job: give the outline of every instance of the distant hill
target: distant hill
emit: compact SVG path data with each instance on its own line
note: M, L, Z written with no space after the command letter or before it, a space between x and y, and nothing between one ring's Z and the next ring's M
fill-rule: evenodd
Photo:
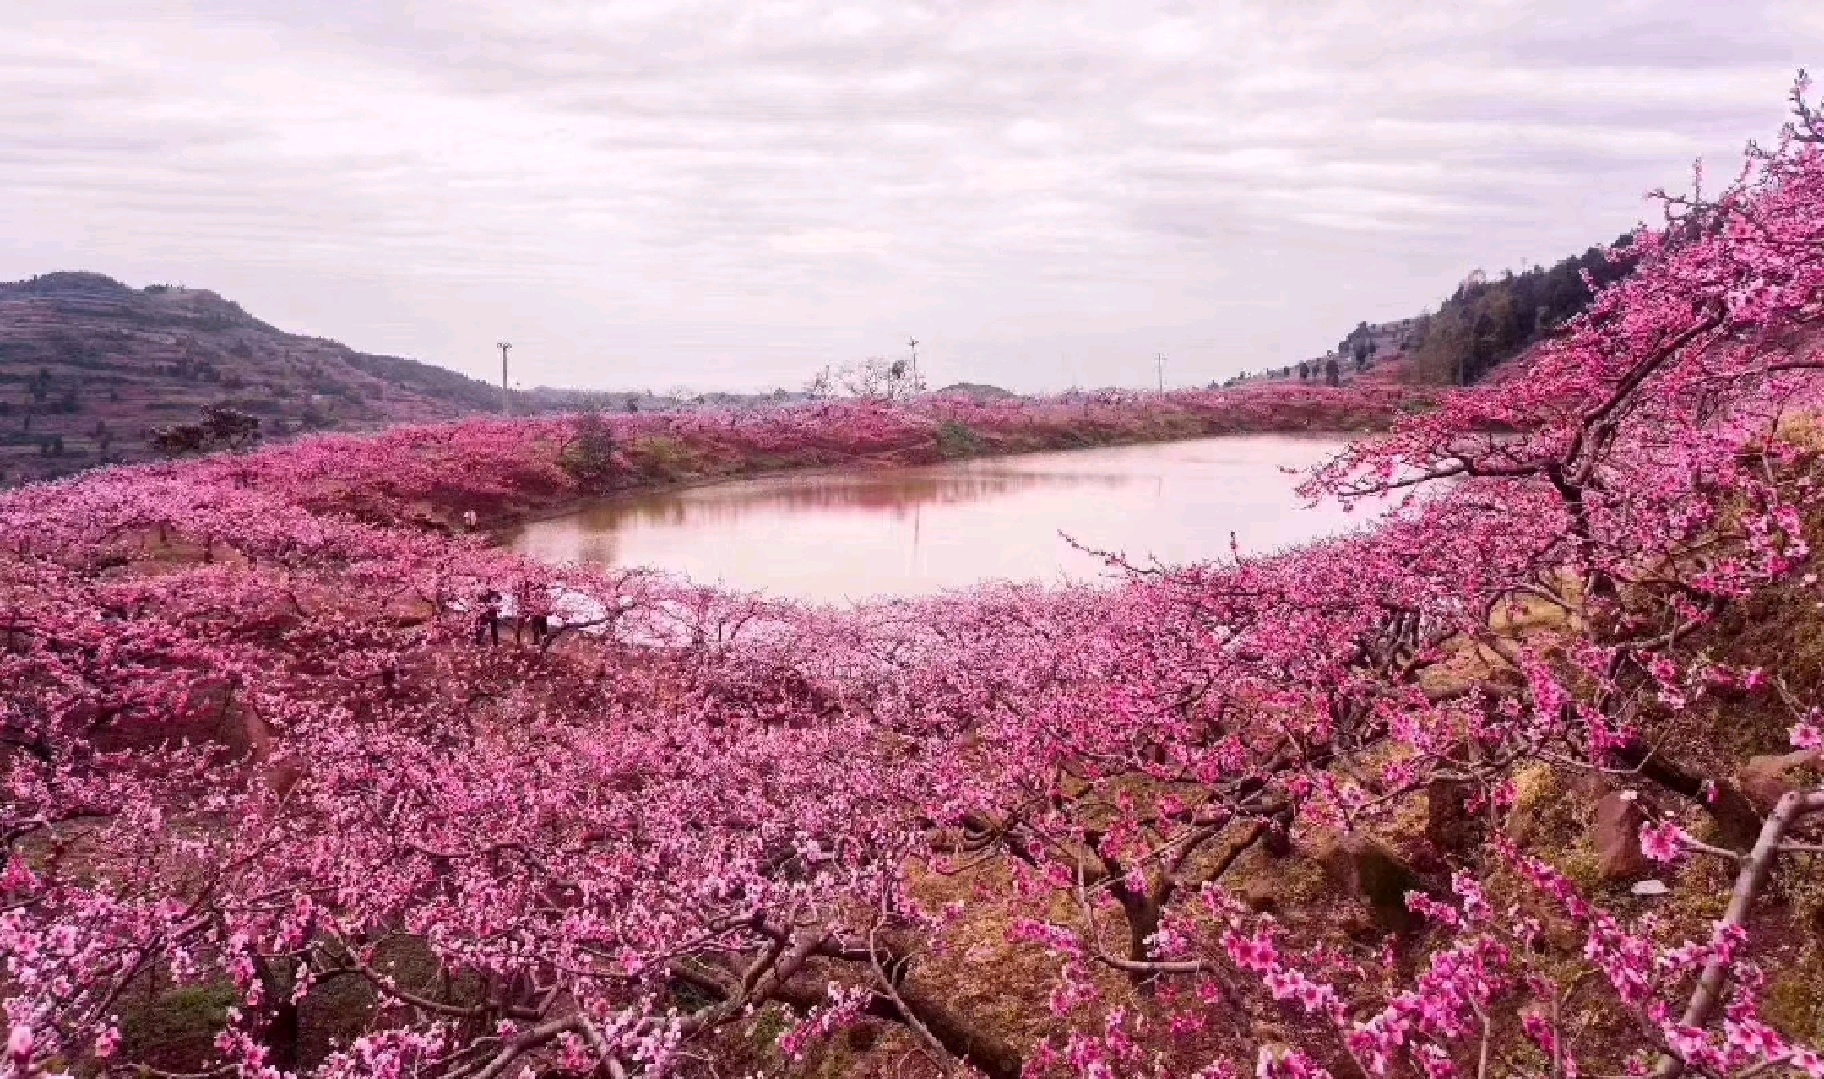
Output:
M958 382L943 387L936 392L941 395L967 396L983 402L1011 399L1019 395L995 385L966 382Z
M1591 247L1582 254L1561 260L1550 268L1536 267L1490 280L1479 272L1466 279L1435 313L1421 317L1412 332L1411 379L1427 383L1466 385L1481 379L1497 367L1550 335L1555 329L1584 310L1594 296L1584 275L1601 288L1630 274L1632 235L1622 234L1613 245L1620 258L1613 262L1603 248Z
M204 406L221 405L256 415L269 438L323 429L367 429L405 422L433 421L499 408L499 388L446 369L399 357L360 353L337 342L282 332L211 291L155 285L137 290L101 274L52 273L24 281L0 283L0 485L52 477L110 461L134 461L153 457L146 438L152 428L194 420Z
M1339 384L1403 382L1410 381L1409 351L1416 345L1421 318L1416 317L1382 324L1360 323L1341 340L1334 351L1298 363L1256 371L1244 371L1226 380L1210 383L1209 389L1224 389L1269 381L1295 381L1314 386L1327 384L1328 365L1334 362Z
M1593 247L1548 267L1538 266L1490 280L1479 271L1469 275L1435 312L1384 324L1359 323L1331 352L1299 363L1254 372L1245 371L1210 388L1231 388L1256 382L1297 380L1320 386L1326 381L1328 365L1334 360L1340 382L1399 382L1435 385L1467 385L1489 376L1512 377L1503 365L1523 355L1587 307L1594 296L1585 275L1600 289L1632 273L1631 234L1622 234L1613 245L1618 257L1612 261L1606 248Z

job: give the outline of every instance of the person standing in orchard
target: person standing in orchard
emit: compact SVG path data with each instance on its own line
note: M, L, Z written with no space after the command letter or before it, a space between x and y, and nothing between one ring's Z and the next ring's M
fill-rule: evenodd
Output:
M499 624L501 613L501 598L499 593L490 589L482 593L476 616L474 632L476 645L499 645Z

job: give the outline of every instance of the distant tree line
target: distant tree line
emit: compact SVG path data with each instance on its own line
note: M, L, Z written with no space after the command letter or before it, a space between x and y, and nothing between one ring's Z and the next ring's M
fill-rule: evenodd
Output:
M1585 273L1601 288L1630 274L1634 261L1626 256L1633 236L1625 233L1615 241L1616 259L1602 248L1592 247L1581 255L1567 258L1548 268L1535 267L1516 275L1510 271L1493 281L1473 273L1435 313L1420 317L1410 340L1412 376L1418 381L1433 384L1468 385L1583 311L1593 297Z

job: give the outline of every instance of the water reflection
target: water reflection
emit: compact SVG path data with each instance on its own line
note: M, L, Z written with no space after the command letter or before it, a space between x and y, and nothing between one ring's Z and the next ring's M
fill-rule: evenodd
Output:
M901 470L797 473L667 492L649 492L602 500L558 518L529 524L504 539L511 547L544 560L652 566L708 582L807 599L837 601L884 594L924 594L988 579L1085 580L1107 571L1099 561L1071 547L1061 532L1093 548L1180 562L1225 555L1232 530L1246 550L1260 552L1339 530L1354 522L1334 507L1304 508L1294 492L1297 471L1322 460L1341 444L1329 439L1253 436L1042 454Z

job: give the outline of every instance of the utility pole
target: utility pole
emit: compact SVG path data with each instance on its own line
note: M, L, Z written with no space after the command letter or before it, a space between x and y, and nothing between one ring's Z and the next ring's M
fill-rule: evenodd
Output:
M912 375L911 386L914 393L918 392L920 387L918 375L917 356L916 349L919 343L916 338L909 338L908 342L911 354L911 369Z
M1158 391L1164 393L1164 387L1163 374L1166 362L1166 356L1162 353L1158 353L1155 358L1156 367L1158 378Z
M502 362L501 393L501 406L503 416L510 416L511 412L510 397L508 382L508 353L513 346L510 342L502 341L496 343L501 352Z

